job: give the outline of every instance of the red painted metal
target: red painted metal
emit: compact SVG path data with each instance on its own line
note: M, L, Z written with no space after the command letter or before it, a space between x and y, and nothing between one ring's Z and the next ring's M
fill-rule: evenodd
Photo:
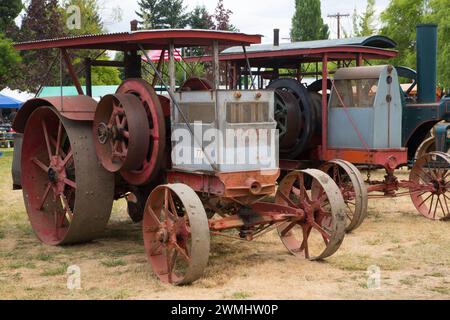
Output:
M163 49L167 48L171 42L177 47L185 47L210 46L213 41L219 41L219 45L223 47L231 46L257 44L261 42L261 35L250 35L246 34L220 31L179 29L163 29L161 30L147 30L131 32L105 34L97 35L87 35L75 37L52 39L28 42L18 43L13 46L18 50L28 50L52 48L91 49L101 49L122 51L131 50L140 50L139 45L142 45L144 49L152 50Z
M165 117L170 116L170 101L169 104L169 115L167 115L167 110L163 110L160 102L162 98L157 96L153 88L144 79L127 79L118 88L117 93L122 94L132 94L138 97L145 112L149 128L149 142L148 147L144 146L145 157L141 164L140 168L133 170L122 170L121 175L125 180L134 185L143 185L148 183L158 175L164 160L166 147L166 126ZM165 103L163 108L168 109Z
M255 202L263 196L273 194L275 191L276 181L279 176L279 170L270 170L268 171L253 171L226 173L207 174L203 173L195 173L175 171L171 171L167 172L167 179L169 183L183 183L188 185L193 188L196 192L204 193L231 199L242 203L244 202L248 204Z
M62 116L70 120L85 121L93 121L94 119L97 102L93 99L87 96L83 96L78 96L57 97L41 98L37 98L29 100L23 104L23 105L19 110L15 118L13 127L16 132L23 133L25 129L26 122L33 111L37 108L43 106L48 106L53 107L60 112Z
M335 46L337 47L311 48L306 49L282 50L262 52L247 52L247 56L251 61L252 65L261 65L265 63L267 65L269 60L276 58L286 58L286 62L289 62L290 65L294 66L300 62L311 62L322 61L323 54L327 54L329 61L348 60L355 60L357 54L361 54L362 59L370 60L377 59L388 59L396 57L398 53L397 51L391 50L359 46ZM224 54L220 55L220 61L238 61L240 62L245 60L245 55L242 53L235 53L233 54ZM198 61L199 57L185 58L185 62L191 62ZM211 56L205 56L200 59L200 62L206 62L211 61Z
M77 75L72 64L71 59L69 55L65 49L61 49L61 53L64 60L69 73L76 88L79 95L83 95L84 93Z
M323 53L322 62L322 144L321 148L322 154L322 158L324 159L326 158L327 150L328 144L327 146L328 124L328 98L327 94L328 86L328 55Z
M359 149L340 149L328 148L327 152L322 160L327 161L334 159L340 159L348 161L355 164L367 164L392 167L393 166L398 167L407 164L407 149L371 149L367 150Z
M139 98L131 94L116 94L103 97L97 108L93 125L93 135L96 148L97 154L104 168L113 173L123 170L129 170L138 169L147 155L147 151L149 144L149 135L144 133L149 131L149 125L146 118L147 114Z

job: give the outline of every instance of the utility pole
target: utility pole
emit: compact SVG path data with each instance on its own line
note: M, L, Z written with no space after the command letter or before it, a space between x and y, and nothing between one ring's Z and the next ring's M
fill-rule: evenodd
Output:
M349 14L342 14L338 12L337 14L329 15L327 16L330 18L336 18L337 20L337 38L340 39L340 21L341 17L348 17L351 15Z

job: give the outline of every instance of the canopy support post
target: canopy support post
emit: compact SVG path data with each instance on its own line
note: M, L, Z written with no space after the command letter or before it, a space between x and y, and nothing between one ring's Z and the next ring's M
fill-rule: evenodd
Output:
M76 88L79 95L84 95L84 93L78 78L74 69L70 58L66 50L67 49L61 48L61 53L64 60L69 73Z
M328 109L328 101L327 97L328 83L328 56L325 52L322 57L322 145L321 149L322 153L322 160L327 160L327 143Z

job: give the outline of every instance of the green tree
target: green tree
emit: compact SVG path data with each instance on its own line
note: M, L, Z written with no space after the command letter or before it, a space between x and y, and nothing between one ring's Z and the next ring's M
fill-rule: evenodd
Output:
M438 63L437 61L438 68L437 72L438 80L438 84L448 90L450 87L450 64L448 63L450 60L450 44L448 40L450 39L450 20L448 17L448 11L450 7L450 0L430 0L429 5L429 10L425 10L426 14L423 22L434 23L438 24Z
M0 32L3 32L13 24L14 24L14 19L18 16L21 11L23 7L21 0L0 0Z
M20 61L20 57L17 52L13 49L12 45L12 41L6 38L0 33L0 90L1 90L8 86L11 79L17 76L16 70Z
M372 35L376 32L375 23L376 14L375 7L375 0L367 0L367 3L365 11L362 15L358 15L356 9L354 10L353 17L353 31L354 35L359 36L368 36Z
M404 65L413 68L416 66L416 54L415 50L416 28L417 25L423 22L423 18L426 0L391 0L388 7L382 12L381 17L382 24L381 33L382 34L391 38L397 42L397 49L399 52L399 56L392 60L392 63L396 65Z
M138 3L139 7L139 11L135 12L137 16L141 19L139 22L144 29L161 29L163 26L163 20L162 13L160 9L161 5L161 0L140 0Z
M140 19L140 23L144 29L153 29L176 28L185 28L189 21L189 15L186 11L183 0L140 0L138 3L139 7L139 11L135 12Z
M327 24L324 24L321 14L321 5L320 0L295 0L295 13L292 19L290 37L291 35L291 41L306 41L313 40L328 39L329 35L329 28Z
M215 26L212 15L210 15L205 6L196 6L193 10L189 15L189 26L193 29L215 29Z
M81 28L67 29L66 25L66 33L70 35L75 36L90 34L97 34L105 32L102 20L99 14L99 5L97 0L68 0L64 2L65 14L65 22L71 13L67 9L69 6L74 5L80 7L81 19ZM114 85L120 83L120 72L117 68L109 67L92 67L92 85ZM77 50L71 52L73 56L73 62L76 70L80 70L83 68L84 58L98 58L100 60L111 60L107 54L101 54L102 52L98 50ZM70 82L70 78L66 76L65 81L66 83ZM85 78L81 76L81 82L85 84Z
M30 0L25 10L20 29L17 35L14 39L17 42L56 38L65 36L64 27L63 14L57 0ZM36 92L41 84L51 85L55 85L59 83L59 71L48 72L50 67L58 56L58 51L53 49L45 49L41 50L25 51L21 52L22 62L17 69L18 76L10 81L12 89L19 89L32 92Z
M189 21L189 15L186 11L183 0L161 0L161 7L163 19L164 28L179 28L181 29L186 27Z

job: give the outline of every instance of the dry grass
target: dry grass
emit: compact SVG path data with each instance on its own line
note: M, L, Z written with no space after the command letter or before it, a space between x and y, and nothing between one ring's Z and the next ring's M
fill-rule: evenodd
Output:
M367 221L353 234L348 235L338 253L324 262L312 262L300 260L288 254L275 234L271 233L253 243L239 242L222 238L213 238L209 265L204 278L187 287L173 287L160 283L153 274L144 256L140 226L132 224L126 215L124 202L115 203L113 215L103 238L89 244L62 248L43 246L35 237L28 223L21 192L11 192L10 167L12 154L7 151L0 161L0 299L266 299L416 299L421 298L450 299L450 224L429 221L417 215L408 198L371 201L369 208L370 215ZM71 265L78 265L81 269L81 290L67 290L67 267ZM381 269L381 288L374 290L367 287L367 268L374 265Z

